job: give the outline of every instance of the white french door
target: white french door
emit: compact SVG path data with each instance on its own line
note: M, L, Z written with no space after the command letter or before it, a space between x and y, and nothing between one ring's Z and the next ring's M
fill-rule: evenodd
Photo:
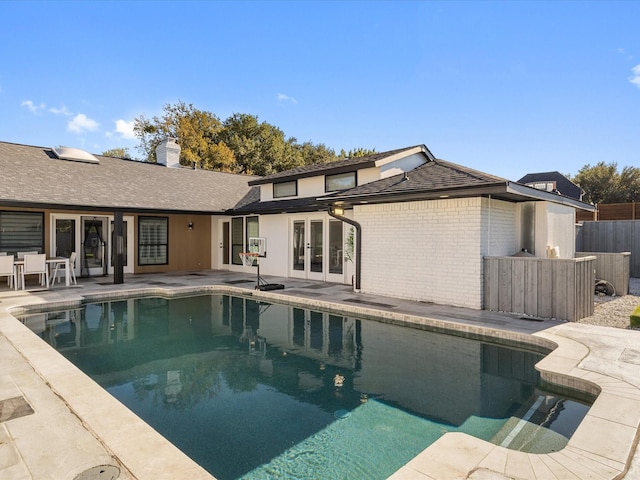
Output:
M50 251L52 256L69 257L72 252L76 252L75 274L79 276L113 274L113 254L112 249L113 217L99 217L63 214L51 214L51 246ZM134 233L133 235L134 217L124 217L125 235L125 260L124 273L133 273Z
M289 276L296 278L344 283L345 278L343 253L344 249L344 230L342 222L332 219L325 215L318 216L296 217L292 218L290 226L290 261Z

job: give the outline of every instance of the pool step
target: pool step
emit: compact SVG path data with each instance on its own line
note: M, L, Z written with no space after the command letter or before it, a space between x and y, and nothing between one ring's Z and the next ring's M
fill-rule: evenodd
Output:
M493 438L492 443L514 450L539 454L559 451L567 444L568 439L564 436L545 427L546 422L555 415L559 405L560 400L554 397L539 395L521 417L511 417Z

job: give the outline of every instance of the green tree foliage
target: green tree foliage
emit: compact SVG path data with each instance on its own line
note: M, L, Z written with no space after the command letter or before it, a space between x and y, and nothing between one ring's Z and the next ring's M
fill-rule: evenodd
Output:
M301 153L304 165L309 165L330 163L339 159L336 155L334 150L327 147L323 144L319 144L315 145L311 142L305 142L301 145L297 145Z
M236 167L236 172L260 175L266 175L302 165L302 157L295 147L295 139L287 140L282 130L265 122L259 122L258 117L253 115L236 113L225 120L219 138L235 153Z
M125 148L115 148L107 150L103 152L102 153L103 156L113 157L118 158L131 159L131 157L129 151L127 147L123 147Z
M234 159L229 154L229 149L220 145L217 138L222 128L222 123L214 114L197 109L192 105L181 101L175 104L168 104L163 107L163 114L160 118L155 116L150 119L143 116L134 119L134 132L140 141L139 149L144 154L147 161L156 162L155 151L158 144L165 138L175 138L181 147L180 164L191 166L195 163L205 168L215 168L224 171L233 171L234 165Z
M323 144L316 145L311 142L298 143L294 137L287 138L282 130L264 121L260 122L257 116L246 114L236 113L222 121L212 113L197 109L192 105L179 101L178 103L165 105L161 116L149 118L142 116L134 119L134 131L140 142L138 147L147 161L155 162L155 148L166 137L175 138L181 149L180 163L189 166L195 164L202 168L227 172L253 174L263 176L300 166L331 162L349 157L359 157L375 152L374 150L358 149L347 152L342 151L340 156Z
M607 203L617 203L636 202L640 201L640 168L634 167L624 167L622 172L618 172L617 162L611 163L599 162L595 166L587 165L581 168L572 181L581 187L585 192L584 201L594 204Z
M346 152L343 148L340 152L339 159L351 158L358 158L370 155L377 153L375 149L371 149L357 148L358 149L353 149Z

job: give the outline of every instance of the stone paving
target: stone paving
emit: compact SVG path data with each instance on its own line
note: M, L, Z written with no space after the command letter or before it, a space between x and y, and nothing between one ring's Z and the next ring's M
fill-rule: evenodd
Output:
M77 287L56 286L48 291L37 288L17 292L0 285L0 478L9 480L183 479L213 478L41 340L10 314L44 304L75 305L82 301L144 293L170 295L174 292L216 291L243 294L312 308L317 307L398 324L422 325L426 328L477 338L498 338L505 342L524 342L543 347L558 347L537 365L545 379L566 387L600 394L564 450L540 456L509 450L460 433L448 433L390 477L394 479L477 479L640 479L640 461L634 460L640 415L640 332L571 323L524 320L518 316L354 293L349 286L283 278L267 278L270 283L283 283L286 289L262 293L254 290L255 278L246 272L204 272L126 276L123 285L113 285L111 277L80 279Z

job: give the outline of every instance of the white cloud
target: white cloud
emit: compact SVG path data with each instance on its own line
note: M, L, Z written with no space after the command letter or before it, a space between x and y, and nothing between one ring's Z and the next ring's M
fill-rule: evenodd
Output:
M286 102L286 101L290 102L294 104L297 104L298 102L295 98L288 95L282 93L278 93L277 96L278 101L281 102Z
M115 122L116 126L115 131L124 139L135 139L136 137L133 129L134 125L134 121L127 121L120 119Z
M45 108L45 104L44 103L40 103L39 105L34 104L34 102L30 100L26 100L21 103L21 106L27 108L30 112L35 113Z
M61 115L70 116L74 114L68 110L67 107L63 105L61 108L55 108L53 107L49 109L49 112L57 115Z
M68 130L77 133L81 133L85 131L94 131L98 129L99 123L89 118L84 114L78 114L68 123L67 128Z
M633 76L629 78L629 81L640 88L640 64L639 64L632 68Z

